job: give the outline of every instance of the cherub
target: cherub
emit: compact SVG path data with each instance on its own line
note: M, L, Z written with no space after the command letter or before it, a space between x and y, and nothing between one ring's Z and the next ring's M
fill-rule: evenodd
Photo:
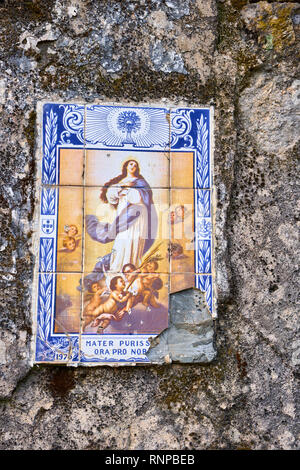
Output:
M183 221L185 217L186 213L186 209L184 205L180 205L175 208L175 216L176 214L175 220L176 218L175 223L181 221Z
M161 289L163 284L159 274L155 272L158 268L158 261L150 259L145 265L142 269L142 273L141 275L143 286L143 290L142 292L143 296L143 300L142 302L144 306L146 306L147 310L151 310L150 305L156 308L160 305L156 302L156 298L158 295L157 290Z
M96 282L93 282L90 287L88 295L91 296L89 303L88 303L84 309L83 313L83 317L87 317L87 321L89 316L93 318L93 313L96 308L100 306L102 299L102 298L104 294L107 290L106 286L101 286L101 285L100 281Z
M64 228L64 233L70 237L75 237L78 233L78 229L76 225L72 224L73 225L65 225Z
M77 226L73 224L74 225L65 225L64 228L64 232L59 236L63 236L63 248L58 251L62 252L66 252L69 253L75 251L75 250L79 245L81 238L80 234L79 236L78 234L78 230Z
M179 205L175 207L175 209L170 212L169 217L169 223L172 225L179 223L177 222L182 222L185 218L187 214L187 210L185 206L183 205Z
M184 251L182 245L179 243L170 243L169 248L169 256L173 259L178 259L187 258L187 257L184 253Z
M63 251L72 252L76 249L76 241L74 237L67 236L63 241L63 247L66 249Z
M125 292L125 282L122 276L116 276L110 280L110 289L111 293L107 301L95 308L92 313L87 316L84 323L83 329L90 323L92 318L94 320L91 326L93 327L98 326L97 332L101 333L110 323L111 320L119 321L122 319L126 312L123 307L124 307L124 303L128 300L131 294L130 292Z

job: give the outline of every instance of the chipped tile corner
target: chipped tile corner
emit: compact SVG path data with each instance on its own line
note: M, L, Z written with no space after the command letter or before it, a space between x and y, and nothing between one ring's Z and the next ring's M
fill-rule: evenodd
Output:
M216 359L217 353L215 346L214 329L214 320L212 316L206 300L206 294L195 288L190 288L170 295L169 320L169 326L165 330L150 341L150 347L147 354L149 361L153 364L161 364L180 363L193 364L197 363L201 364L210 363Z

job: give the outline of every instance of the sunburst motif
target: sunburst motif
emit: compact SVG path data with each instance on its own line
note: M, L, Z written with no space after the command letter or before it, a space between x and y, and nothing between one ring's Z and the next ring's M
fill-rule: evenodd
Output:
M134 143L132 136L132 132L133 133L137 132L140 129L141 125L141 120L139 116L133 111L125 111L121 112L118 118L118 129L125 133L126 131L126 136L124 141L122 142L125 143L130 144Z

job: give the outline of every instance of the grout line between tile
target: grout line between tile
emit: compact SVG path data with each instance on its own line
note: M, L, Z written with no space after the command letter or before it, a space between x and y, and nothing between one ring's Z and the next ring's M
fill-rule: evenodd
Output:
M168 242L168 261L169 267L168 272L169 270L168 277L168 329L170 326L170 308L171 274L171 258L170 254L171 232L170 213L171 201L172 179L172 175L171 148L171 108L169 108L169 204L168 225L169 223L168 232L169 239ZM168 336L167 338L167 343L168 341ZM169 351L169 346L168 349Z
M68 184L50 185L44 184L40 187L43 189L51 189L68 187L77 188L85 187L86 188L101 188L106 187L103 185L84 185L86 184L78 185L74 184L66 185ZM173 186L173 188L170 184L170 186L157 186L151 187L151 190L162 189L171 190L169 189L176 190L186 190L190 189L195 190L199 190L212 191L213 189L212 187L208 188L203 187L181 186ZM114 186L118 187L117 185Z
M85 211L86 189L86 159L87 155L86 146L86 116L87 104L84 107L84 150L83 173L83 226L82 231L83 229L82 236L82 264L81 287L81 306L80 319L79 342L79 353L78 362L81 363L82 339L83 316L84 304L84 287L85 253Z

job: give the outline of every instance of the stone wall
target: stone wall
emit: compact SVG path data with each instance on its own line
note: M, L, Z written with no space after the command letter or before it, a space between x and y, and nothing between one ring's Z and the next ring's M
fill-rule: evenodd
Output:
M297 255L299 251L297 225L297 124L299 85L297 74L300 22L300 5L292 2L237 0L102 0L2 0L0 4L1 38L0 78L1 134L1 186L0 277L1 333L0 339L1 449L292 449L298 447L296 428L299 388L300 340L297 336ZM32 276L35 256L31 248L34 203L36 102L45 99L53 101L78 100L88 102L161 102L165 99L176 104L215 106L215 183L218 195L216 260L217 264L218 318L216 325L217 359L210 365L173 365L126 368L72 368L49 366L30 366Z

